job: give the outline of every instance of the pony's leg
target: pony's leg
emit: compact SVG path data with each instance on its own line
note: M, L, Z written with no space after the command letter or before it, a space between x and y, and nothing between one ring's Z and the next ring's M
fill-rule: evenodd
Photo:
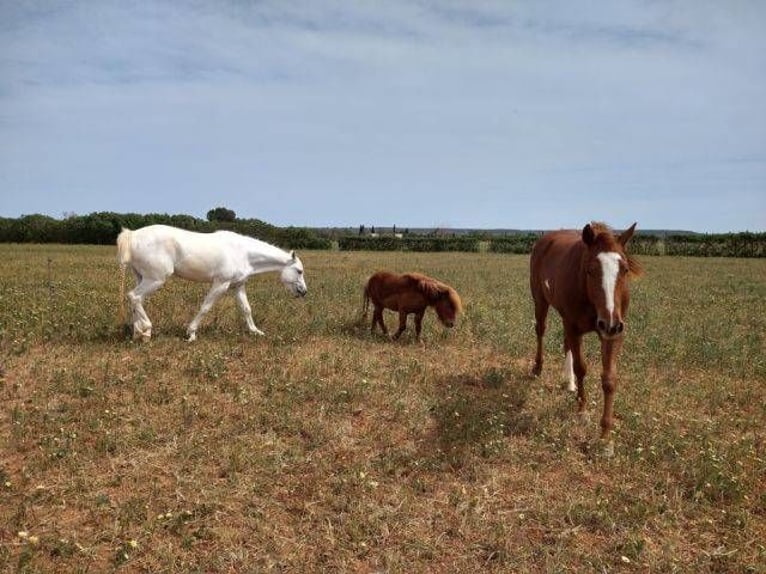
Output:
M147 315L143 306L143 299L159 289L164 283L165 279L152 279L143 277L135 288L128 293L128 297L131 303L133 323L133 339L140 337L147 339L151 338L152 324Z
M415 324L416 338L419 342L421 333L422 326L422 322L425 312L425 308L421 311L415 313Z
M543 365L543 339L546 329L547 316L549 305L545 299L535 298L535 328L537 343L535 359L534 365L532 371L533 375L538 376L541 374Z
M384 322L383 317L383 307L378 306L376 305L373 312L373 316L371 328L371 333L374 333L375 325L379 324L384 335L388 335L388 331Z
M199 311L187 328L188 341L196 341L196 331L203 316L211 309L214 304L229 288L230 282L214 282L212 287L206 296Z
M601 439L606 442L605 451L606 455L611 456L615 450L610 440L610 434L613 427L614 419L613 411L614 397L616 389L616 361L623 342L622 338L606 340L602 339L601 343L602 361L602 388L604 396L604 405L601 423L602 432Z
M257 328L253 321L251 309L246 293L244 283L236 287L235 295L237 303L241 312L242 316L246 323L249 332L258 335L264 335L264 332Z
M393 336L393 339L398 339L402 333L406 328L407 312L400 310L399 313L399 324L398 328L396 332Z

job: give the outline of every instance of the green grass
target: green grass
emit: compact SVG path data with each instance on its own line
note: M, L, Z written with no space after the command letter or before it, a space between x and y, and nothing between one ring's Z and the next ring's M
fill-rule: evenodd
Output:
M119 273L113 248L0 245L4 265L0 272L0 566L8 572L229 572L234 571L423 572L530 571L553 572L766 572L766 464L763 457L766 390L766 260L642 258L648 274L633 285L626 343L619 361L614 458L602 458L597 438L601 401L598 348L594 335L586 339L588 412L582 419L560 379L561 324L552 313L546 340L546 366L538 380L528 376L535 347L526 257L514 255L304 252L309 297L293 301L273 274L254 277L248 289L256 323L267 335L258 339L245 333L232 297L221 300L201 325L196 343L184 342L185 328L203 299L206 287L173 279L146 303L155 330L149 343L132 343L119 320ZM369 324L360 322L361 288L367 276L381 268L422 271L453 284L465 301L465 313L455 330L444 331L430 310L424 322L423 345L415 343L409 329L397 343L369 333Z

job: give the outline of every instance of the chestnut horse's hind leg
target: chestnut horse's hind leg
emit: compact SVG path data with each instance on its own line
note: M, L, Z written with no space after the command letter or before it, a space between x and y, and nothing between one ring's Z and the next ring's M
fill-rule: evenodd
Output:
M565 359L562 372L564 380L567 382L567 390L572 392L576 391L576 380L574 372L574 363L573 354L568 345L566 337L565 336L564 349Z
M535 329L537 340L537 344L535 362L532 371L533 375L537 376L541 375L543 363L543 339L546 329L547 314L549 307L548 302L541 298L535 297Z

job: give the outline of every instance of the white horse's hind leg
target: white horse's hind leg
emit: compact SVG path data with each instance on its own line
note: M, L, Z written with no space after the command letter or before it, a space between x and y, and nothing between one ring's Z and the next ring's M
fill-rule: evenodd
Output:
M133 335L134 339L140 337L147 339L151 337L152 324L145 311L143 305L144 298L157 290L164 284L164 280L142 278L138 285L134 289L128 293L128 297L131 303L132 308L133 330Z
M214 282L212 287L206 296L199 311L187 328L188 341L196 341L196 331L203 316L211 309L214 304L229 288L230 282Z
M264 332L257 328L252 317L251 309L245 290L244 283L236 287L235 297L243 318L246 323L249 332L258 335L264 335Z

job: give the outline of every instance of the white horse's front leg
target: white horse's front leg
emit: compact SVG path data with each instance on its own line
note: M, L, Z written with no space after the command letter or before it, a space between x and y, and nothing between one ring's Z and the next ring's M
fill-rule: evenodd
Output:
M252 315L251 309L245 290L245 284L236 286L235 297L243 318L249 331L250 332L257 335L264 335L265 333L256 327Z
M202 318L212 307L217 300L228 290L230 283L228 282L214 282L212 287L206 296L199 311L187 328L188 341L196 341L196 331Z

